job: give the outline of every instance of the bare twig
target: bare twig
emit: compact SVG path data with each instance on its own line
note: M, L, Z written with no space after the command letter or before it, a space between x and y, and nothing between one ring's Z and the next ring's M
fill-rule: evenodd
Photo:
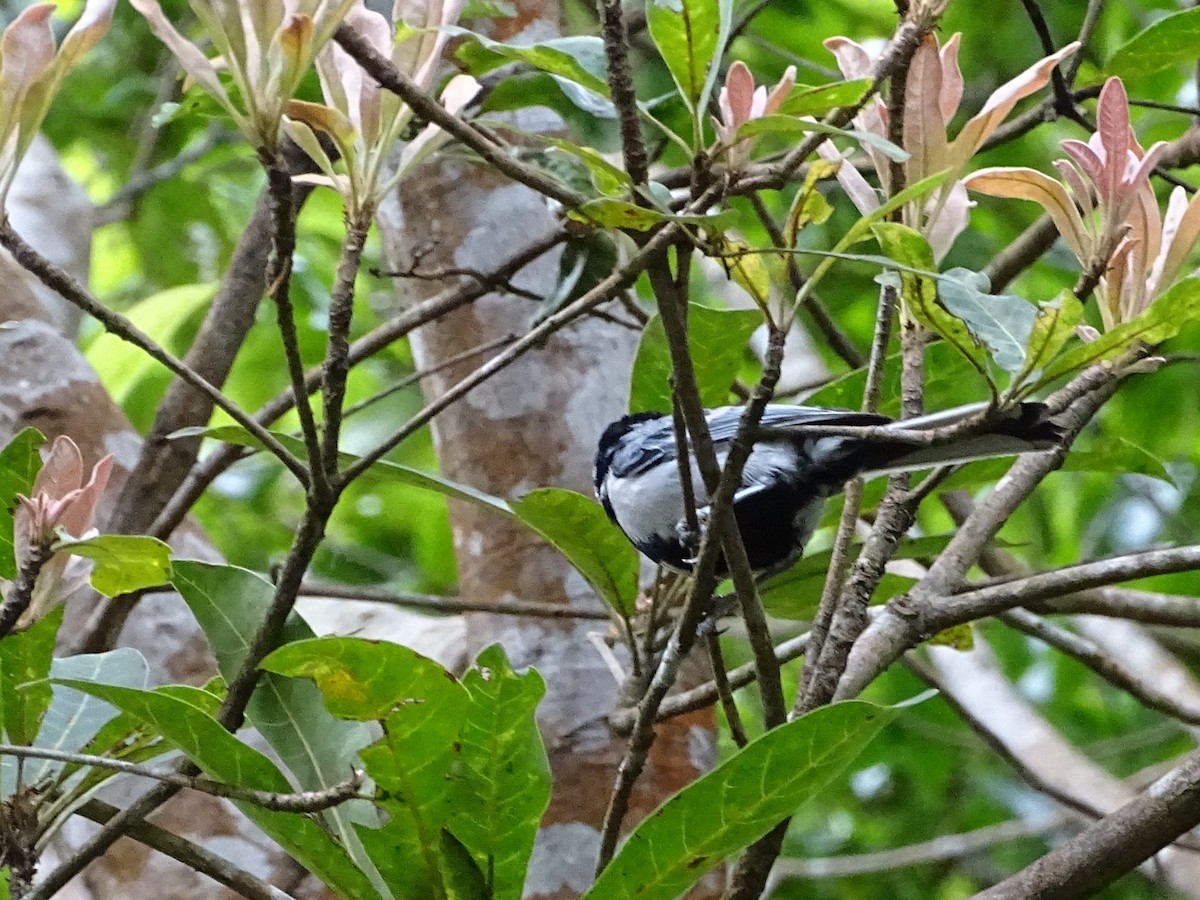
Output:
M342 24L334 34L334 40L383 87L399 96L420 119L437 125L450 135L475 151L493 168L537 192L558 201L569 208L580 207L587 198L537 169L522 163L509 153L505 147L446 109L427 94L350 26Z
M1132 696L1145 706L1190 725L1200 726L1200 709L1191 708L1150 684L1146 683L1117 659L1104 652L1099 646L1087 639L1023 609L1018 608L999 614L1000 621L1053 647L1079 661L1114 686Z
M1040 821L1013 820L957 834L940 835L932 839L890 849L866 853L826 857L797 858L792 857L778 861L768 884L769 888L789 879L806 879L837 878L881 872L891 872L911 866L955 860L987 852L998 844L1042 838L1065 829L1069 821L1064 815L1052 815Z
M154 779L169 784L236 801L249 803L272 811L302 813L319 812L360 796L359 791L363 783L362 772L354 772L350 778L320 790L293 792L275 792L259 790L217 781L201 776L191 776L176 772L165 771L119 759L22 745L0 744L0 756L45 759L97 768L104 768L121 773Z
M0 224L0 244L9 251L20 265L69 302L95 318L112 334L140 348L149 356L210 397L216 405L249 431L304 485L308 483L307 467L285 448L262 426L209 382L159 345L124 316L105 307L69 274L44 258L17 233L6 216Z
M474 601L462 598L412 594L367 587L305 582L300 587L300 596L364 601L447 614L457 614L467 612L485 612L502 615L560 619L610 620L613 614L603 609L581 609L560 603L512 600L504 601Z
M1181 764L1141 794L1006 880L976 895L979 900L1062 900L1091 896L1167 846L1178 837L1200 824L1200 753L1193 753Z
M267 157L262 160L267 173L272 223L272 251L267 276L268 293L276 307L278 327L284 351L284 356L294 395L298 397L304 396L304 368L300 353L294 308L290 296L290 284L295 241L295 214L292 202L292 178L282 158ZM310 404L305 400L296 406L308 456L308 478L301 483L314 494L327 500L331 493L328 476L323 466L320 437Z
M248 900L293 900L291 895L233 864L203 847L146 821L130 823L126 832L127 836L203 874ZM117 808L93 797L76 810L78 814L100 825L105 825L121 812Z

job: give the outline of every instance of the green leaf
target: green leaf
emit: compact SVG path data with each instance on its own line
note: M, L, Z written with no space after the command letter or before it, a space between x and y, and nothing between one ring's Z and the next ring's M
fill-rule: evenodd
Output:
M493 892L482 869L467 847L453 834L444 828L440 833L441 869L445 879L448 897L458 900L492 900L499 895ZM525 872L521 871L522 882Z
M1194 8L1164 16L1134 36L1114 52L1106 66L1107 72L1127 78L1134 78L1150 74L1171 66L1177 66L1183 63L1194 64L1196 57L1196 48L1200 40L1200 9Z
M63 609L59 607L33 623L27 630L12 632L0 641L0 718L7 741L14 744L29 745L33 743L52 698L52 689L48 681L57 632L63 617ZM9 793L14 785L6 785L5 796Z
M738 128L738 137L746 138L766 134L798 135L814 132L852 138L861 144L868 145L878 150L887 158L897 162L906 162L909 157L908 152L880 135L865 131L841 129L821 122L801 120L788 115L774 114L750 120Z
M104 726L118 716L117 710L102 700L83 694L61 683L46 683L47 688L52 688L53 698L37 737L36 746L66 752L78 752L87 746ZM54 659L49 674L54 680L71 679L143 689L149 681L149 665L141 653L132 648L120 648L100 654L84 654ZM26 760L25 773L30 782L52 777L64 769L64 763L50 760Z
M63 680L62 684L103 700L144 722L185 753L210 777L258 790L288 792L292 790L290 783L270 759L237 739L204 711L178 698L162 693L75 680ZM302 815L271 811L246 803L236 803L243 812L303 865L344 896L374 900L379 896L366 877L315 819Z
M778 110L782 115L795 117L808 116L820 118L836 108L853 105L861 101L871 87L872 79L866 78L856 80L837 82L815 86L796 84Z
M545 488L532 491L511 504L515 515L561 552L620 616L627 620L633 616L638 587L639 560L637 552L596 502L576 492L557 488Z
M974 378L979 372L957 350L945 342L936 342L926 347L926 407L931 410L950 408L963 403L977 401L979 386ZM834 379L806 398L804 402L811 405L852 409L860 407L866 383L866 367L845 373ZM899 414L900 380L900 353L892 353L884 363L880 412L895 416Z
M468 486L454 482L437 475L381 459L370 467L369 471L380 476L478 505L506 515L513 514L506 501ZM240 425L224 425L215 427L196 426L180 429L168 436L173 439L188 437L209 437L231 444L262 449L262 443ZM304 441L295 436L277 432L271 432L276 439L291 452L302 458L306 457ZM357 455L339 452L339 463L344 468L358 460Z
M99 593L110 598L166 584L171 578L170 547L162 541L148 536L110 534L77 540L64 533L54 546L55 552L64 552L95 560L95 565L90 577L91 584Z
M927 641L930 645L945 646L963 652L971 651L974 647L974 633L970 622L953 626L939 632Z
M461 35L467 38L455 53L456 57L465 64L471 74L480 75L511 62L522 62L538 70L567 79L604 98L609 98L609 88L606 78L606 64L602 39L591 36L576 36L552 39L529 45L515 45L502 43L459 27L442 28L449 34Z
M815 614L833 553L827 549L806 554L792 567L762 584L760 592L763 605L771 615L785 619L808 620ZM920 559L934 557L944 549L953 535L944 534L905 539L900 542L892 559ZM916 580L886 572L872 597L872 602L880 603L907 590ZM861 549L861 544L852 544L850 559L855 558Z
M794 197L785 221L784 232L784 245L789 249L795 249L798 235L808 223L823 224L833 212L832 207L819 191L817 187L819 181L834 176L838 170L838 164L818 159L810 163L803 184Z
M399 644L345 637L325 637L287 643L269 655L260 666L264 670L291 677L313 678L330 712L338 718L366 721L387 719L398 705L457 708L451 715L458 717L467 701L465 689L456 678L437 662Z
M1200 319L1200 278L1189 278L1179 282L1153 301L1149 308L1138 317L1107 332L1091 343L1080 346L1062 355L1046 368L1038 384L1040 386L1082 369L1089 365L1111 358L1138 344L1154 346L1174 336L1185 324Z
M45 437L34 428L23 428L0 452L0 578L12 580L16 575L13 516L17 494L30 495L37 474L43 465L37 449L45 443Z
M846 701L816 710L757 738L715 769L676 794L639 825L584 897L593 900L670 900L682 895L712 868L761 837L831 781L838 777L896 712L864 701Z
M288 644L268 656L261 668L283 675L313 678L324 695L329 710L340 717L381 720L384 737L359 753L365 767L377 787L377 799L389 817L381 829L357 829L366 850L398 897L431 896L429 888L440 885L443 893L445 877L437 853L440 833L450 814L449 772L458 755L457 740L467 716L469 697L463 685L441 666L407 648L395 644L350 638L325 638Z
M716 309L693 303L688 308L689 347L694 363L702 403L706 406L717 406L728 402L732 383L746 360L748 338L764 322L760 311ZM669 378L672 370L671 356L660 317L655 315L645 327L631 371L630 411L648 411L671 412L672 406Z
M576 158L588 169L595 187L600 193L610 196L617 196L628 193L632 187L631 178L624 170L610 162L601 154L593 148L576 145L569 141L551 137L546 138L555 148Z
M86 348L84 356L97 373L108 392L118 404L124 405L137 391L157 377L169 378L168 370L138 347L108 332L102 332ZM190 284L169 289L145 298L125 312L133 324L161 345L172 347L177 334L208 305L216 294L216 284Z
M989 287L987 276L962 268L948 270L938 281L938 292L941 303L950 313L964 322L976 340L987 347L995 363L1005 371L1015 374L1021 371L1025 361L1037 310L1023 298L1012 295L993 295L986 293Z
M646 231L664 221L700 226L710 230L724 230L736 219L737 211L729 210L712 215L677 215L609 197L605 197L588 201L576 209L568 210L568 217L573 220L602 227Z
M662 56L681 94L693 110L703 110L715 80L717 65L731 24L732 4L727 0L650 0L646 6L647 25L652 39Z
M1082 317L1083 305L1069 289L1064 289L1054 301L1039 304L1030 334L1024 362L1014 384L1018 384L1041 371L1056 357L1073 334Z
M899 276L905 311L921 324L950 343L982 373L986 373L985 354L976 339L963 321L950 313L938 303L936 284L931 278L900 269ZM887 257L910 269L933 272L935 267L931 250L926 239L913 229L899 223L879 222L870 227Z
M1062 469L1066 471L1080 471L1122 474L1140 474L1156 478L1171 484L1175 483L1161 459L1142 447L1119 435L1105 435L1103 439L1094 441L1085 449L1072 449L1065 459Z
M335 719L327 710L319 691L309 682L268 672L262 677L247 706L247 720L256 727L304 789L325 789L343 780L355 765L357 752L371 741L369 731L362 724ZM204 631L217 659L219 671L230 682L244 663L252 641L271 604L275 587L254 573L237 567L180 559L174 566L173 583ZM370 876L372 867L352 827L352 820L370 821L374 813L363 803L347 803L322 813L349 853ZM297 613L289 615L280 638L284 644L313 639L315 634Z
M451 812L449 829L471 851L482 870L493 874L489 895L497 900L520 900L527 867L539 822L550 800L551 774L534 713L545 691L545 683L536 669L519 676L513 671L500 644L485 649L462 680L470 699L466 722L461 733L457 778L451 782Z

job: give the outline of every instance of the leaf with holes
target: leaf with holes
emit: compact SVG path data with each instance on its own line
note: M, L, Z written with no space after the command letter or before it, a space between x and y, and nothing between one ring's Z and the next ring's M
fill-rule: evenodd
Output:
M501 646L496 644L484 650L462 680L470 699L466 721L461 733L457 778L451 782L450 832L473 854L483 871L492 873L491 894L497 900L519 900L539 821L549 802L551 782L549 765L534 715L539 701L545 693L545 683L537 670L529 669L522 675L513 671Z
M463 685L440 665L400 645L349 638L330 638L292 642L271 653L261 665L265 670L294 678L313 678L324 697L328 710L337 717L381 721L383 737L360 752L360 757L377 790L376 801L388 815L387 823L378 829L358 828L357 832L367 852L397 897L445 896L452 861L428 851L439 844L439 837L451 813L450 772L458 757L457 741L469 711L469 697Z

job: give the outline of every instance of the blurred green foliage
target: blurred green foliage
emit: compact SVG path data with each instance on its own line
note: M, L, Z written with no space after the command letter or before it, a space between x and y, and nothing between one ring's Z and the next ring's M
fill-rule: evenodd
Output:
M1127 383L1077 445L1087 451L1121 435L1166 463L1173 485L1141 476L1065 472L1052 475L1001 532L1031 566L1044 567L1167 541L1195 541L1200 532L1200 410L1196 360L1185 360ZM986 748L941 700L935 699L905 711L856 764L857 774L828 788L794 820L786 850L800 857L863 853L984 826L1050 806ZM45 130L98 204L109 202L131 177L170 160L226 126L202 105L183 108L157 128L151 122L165 102L177 98L177 70L128 4L120 4L113 29L70 79L50 113ZM216 283L262 188L262 172L248 149L235 143L219 143L173 176L131 199L131 213L96 232L92 285L105 300L125 310L167 289ZM448 592L456 578L445 500L427 491L374 479L352 489L339 507L315 564L316 574L343 582ZM981 628L1020 688L1040 710L1105 768L1125 776L1190 747L1186 734L1061 656L994 623ZM823 39L841 34L859 41L882 40L894 29L894 6L884 0L779 0L763 10L731 47L762 82L773 82L789 63L800 66L799 81L814 84L837 77ZM195 510L228 562L262 571L282 559L302 511L302 497L277 464L260 456L244 462L219 479ZM1023 840L958 860L851 878L791 882L776 897L842 900L958 900L1045 852L1046 840ZM1018 0L995 4L951 3L941 34L964 32L960 57L966 82L963 112L973 114L994 88L1042 55ZM341 212L332 192L318 190L301 215L293 288L305 361L315 364L322 352L328 299L341 233ZM982 199L944 265L981 269L1040 214L1034 205ZM271 309L264 305L227 385L230 396L251 409L283 390L286 380ZM1103 64L1124 41L1178 4L1138 0L1106 6L1084 54L1077 86L1098 85L1106 74ZM820 288L821 299L858 347L869 345L877 290L873 267L845 262ZM585 113L541 74L503 80L490 102L498 109L530 104L539 96L564 113L577 138L601 151L615 148L613 121ZM1029 165L1047 172L1062 137L1086 138L1080 126L1059 120L978 156L974 165ZM348 422L346 449L360 450L418 410L422 395L415 387L374 405ZM415 370L409 347L400 343L354 370L347 401L355 404ZM1070 255L1056 248L1006 289L1034 301L1049 300L1078 275ZM395 309L392 281L368 273L381 257L373 237L358 285L355 337ZM1128 82L1130 97L1186 106L1197 103L1193 70L1179 65ZM634 41L639 96L647 100L669 95L672 81L643 31ZM825 184L835 215L801 234L803 245L827 250L858 217L840 191ZM1184 113L1138 108L1133 125L1143 144L1179 136L1191 123ZM168 379L153 371L122 396L132 422L147 427ZM930 407L949 406L983 397L977 378L931 376ZM1043 12L1059 46L1078 34L1086 3L1044 3ZM873 685L866 698L889 704L923 689L909 673L895 670ZM393 459L432 470L436 458L427 430L399 447ZM1144 876L1133 873L1100 896L1116 900L1162 897ZM565 20L572 33L595 34L594 7L585 0L564 0ZM654 115L681 135L691 131L680 101L650 102ZM925 503L918 523L926 534L944 533L954 525L936 503ZM1200 327L1192 326L1167 346L1168 354L1200 353ZM1167 591L1196 591L1196 574L1157 578L1147 586ZM752 246L770 242L743 203L739 226ZM764 200L777 218L787 212L791 196L767 193ZM686 164L682 150L664 141L661 159L666 166ZM731 666L748 658L744 646L728 638ZM176 20L187 20L185 0L163 3ZM710 302L703 278L693 278L694 302ZM819 347L832 373L847 369L827 348ZM170 320L176 338L186 343L190 322ZM744 714L753 723L755 703L745 702ZM1179 173L1200 183L1200 171ZM295 428L293 415L276 427Z

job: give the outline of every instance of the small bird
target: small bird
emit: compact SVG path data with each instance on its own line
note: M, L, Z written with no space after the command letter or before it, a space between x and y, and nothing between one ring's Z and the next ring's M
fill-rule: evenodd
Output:
M1024 403L1001 411L980 403L901 421L881 415L841 409L769 404L763 415L732 506L752 568L760 577L781 571L797 561L821 518L825 499L840 492L847 481L1054 448L1061 440L1062 430L1049 419L1044 404ZM631 414L607 426L599 441L594 473L595 492L607 514L639 551L655 562L680 571L690 571L698 553L700 534L688 525L672 418L656 411ZM723 466L743 411L740 407L726 406L705 411L718 462ZM981 430L947 443L914 444L913 433L948 426L981 416ZM882 426L886 433L872 436L835 436L803 431L810 426ZM695 460L691 461L691 478L699 526L707 523L709 500Z

